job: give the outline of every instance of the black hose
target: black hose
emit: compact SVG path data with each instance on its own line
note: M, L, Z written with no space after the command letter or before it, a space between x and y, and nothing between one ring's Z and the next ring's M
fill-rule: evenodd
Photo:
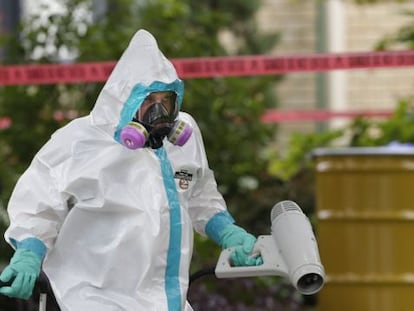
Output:
M203 269L202 269L194 273L190 276L189 285L190 287L192 283L199 278L200 278L207 275L214 275L215 277L215 267L211 267Z

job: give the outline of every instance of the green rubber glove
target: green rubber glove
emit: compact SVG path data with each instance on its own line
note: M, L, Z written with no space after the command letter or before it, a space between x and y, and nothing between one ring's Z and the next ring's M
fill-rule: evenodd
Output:
M30 298L36 281L40 273L42 260L38 255L31 251L26 249L17 249L10 261L10 263L3 271L0 276L0 280L3 282L7 282L12 281L11 286L1 287L0 289L0 293L10 297L25 299Z
M232 247L236 247L235 248L231 255L231 260L234 266L254 266L261 265L263 262L261 256L253 256L252 253L256 239L253 235L247 232L242 228L238 226L233 224L228 224L223 230L220 234L220 239L219 244L223 249Z

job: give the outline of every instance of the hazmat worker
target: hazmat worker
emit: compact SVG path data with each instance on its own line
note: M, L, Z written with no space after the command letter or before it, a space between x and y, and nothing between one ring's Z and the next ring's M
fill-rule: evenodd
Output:
M250 255L256 238L234 223L208 164L199 128L193 118L180 110L183 99L184 87L172 64L160 51L153 36L145 30L139 30L134 36L104 86L91 113L87 116L74 120L56 132L37 154L17 183L8 205L10 225L5 234L5 240L16 250L10 262L0 275L0 280L12 285L0 287L0 293L12 297L29 298L41 269L46 273L60 308L64 311L112 311L193 310L186 300L189 279L189 269L193 244L193 230L212 239L223 248L236 247L232 255L233 265L261 265L261 258Z

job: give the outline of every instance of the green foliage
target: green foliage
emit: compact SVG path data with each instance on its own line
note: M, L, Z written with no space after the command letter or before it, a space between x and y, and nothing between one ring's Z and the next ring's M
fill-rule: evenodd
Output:
M405 10L401 12L401 14L410 17L412 21L400 28L397 32L392 34L385 37L377 43L376 48L378 50L385 50L401 44L405 46L409 49L414 49L414 11Z
M390 142L397 141L401 143L414 143L414 117L412 103L412 99L401 99L391 118L381 122L370 121L361 118L354 121L350 128L352 134L350 142L350 146L383 146L389 144Z
M329 146L334 140L340 137L344 134L344 130L340 129L341 130L328 131L321 133L309 133L305 134L299 133L293 133L290 138L287 148L286 154L277 150L273 150L271 156L272 160L269 165L269 170L270 174L278 176L282 180L287 181L300 171L301 169L309 164L309 154L317 147Z
M407 143L414 143L414 112L413 99L407 98L399 101L395 110L390 118L383 120L372 120L361 117L355 118L350 125L345 128L327 131L320 133L297 133L292 135L286 154L283 156L274 155L274 159L269 163L269 172L281 179L287 181L295 177L294 176L311 167L312 163L312 158L311 153L316 148L338 146L334 143L341 138L341 143L340 147L364 147L385 146L392 142Z

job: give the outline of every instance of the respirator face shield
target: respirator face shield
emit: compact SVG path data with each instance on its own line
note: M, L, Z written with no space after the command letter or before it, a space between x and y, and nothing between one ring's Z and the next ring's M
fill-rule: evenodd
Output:
M177 100L177 94L172 91L161 91L157 92L152 92L147 95L131 121L120 131L120 140L123 145L130 149L137 149L143 147L148 146L154 149L160 148L163 144L163 139L166 137L173 145L183 146L188 140L192 133L192 128L190 124L182 120L178 120L179 107Z
M144 100L137 112L134 119L140 123L146 128L150 135L162 137L166 136L171 130L178 115L179 109L177 103L177 96L175 92L169 91L164 91L160 92L154 92L149 94Z

